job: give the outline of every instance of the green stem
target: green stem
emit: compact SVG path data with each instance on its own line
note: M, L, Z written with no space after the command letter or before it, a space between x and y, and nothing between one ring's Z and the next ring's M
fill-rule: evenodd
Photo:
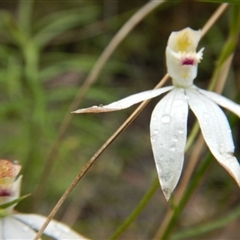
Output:
M24 32L25 32L29 35L31 31L31 24L32 12L33 8L34 0L20 0L19 5L19 13L18 11L19 24L22 28Z
M159 187L159 181L156 177L153 183L150 188L143 197L137 206L134 210L124 222L116 231L110 238L110 240L113 240L118 238L127 228L139 215L148 203L151 198L152 198L156 191Z
M184 195L180 201L178 206L175 207L173 215L162 237L162 240L168 239L170 234L173 227L177 221L186 204L199 183L201 179L210 165L211 161L212 158L210 154L209 154L204 161L202 161L200 166L198 167L197 171L194 175L190 184Z
M231 213L219 219L219 217L217 220L213 220L204 224L200 225L190 229L184 230L182 232L172 235L174 236L170 239L173 240L191 238L198 236L198 239L200 234L204 234L211 231L218 229L224 226L230 222L240 217L240 207L237 207L231 211Z
M43 88L39 79L39 50L34 41L29 37L27 41L21 46L23 54L24 61L23 74L23 87L25 94L25 113L23 118L25 125L25 130L28 134L28 144L25 159L24 177L24 181L29 182L35 179L42 169L42 159L40 145L41 147L41 141L44 137L44 126L46 113L45 112L45 97ZM34 200L32 197L31 199L27 199L28 202L27 207L29 211L32 207ZM33 172L32 170L33 166L38 172ZM24 191L28 192L29 188Z
M233 4L231 10L231 11L230 32L226 42L223 47L223 49L221 52L221 54L218 60L216 69L214 72L209 88L209 90L213 90L217 83L221 69L221 68L230 55L235 51L239 39L240 27L240 4Z

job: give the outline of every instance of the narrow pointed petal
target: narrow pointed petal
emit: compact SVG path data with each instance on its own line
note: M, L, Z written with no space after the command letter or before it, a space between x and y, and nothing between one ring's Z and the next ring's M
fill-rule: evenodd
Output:
M188 105L187 100L185 96L184 89L180 88L176 88L169 93L158 103L153 111L151 119L150 126L151 141L155 162L160 183L164 194L166 199L169 200L170 197L179 180L182 170L184 158L184 149L186 144L187 128Z
M227 109L235 114L239 117L240 117L240 105L234 102L223 96L216 93L200 89L199 90L200 92L212 100L219 105Z
M233 156L234 148L230 127L227 119L220 107L215 104L212 100L205 96L201 94L198 90L193 88L188 88L186 92L189 99L189 103L190 107L196 116L199 122L202 133L207 144L210 150L215 157L218 162L224 167L240 186L240 166L236 158Z
M44 235L45 234L55 239L62 240L67 239L71 239L86 240L88 239L78 234L66 225L55 220L52 220L44 231ZM32 229L34 229L38 231L42 226L46 220L46 218L47 217L36 214L14 214L14 217L25 224L29 225Z
M152 90L146 91L132 95L120 100L107 105L101 106L94 106L87 108L77 110L72 112L73 113L96 113L107 112L116 111L128 108L135 104L143 101L149 99L156 97L164 93L173 89L173 86L168 86L170 87L166 87Z

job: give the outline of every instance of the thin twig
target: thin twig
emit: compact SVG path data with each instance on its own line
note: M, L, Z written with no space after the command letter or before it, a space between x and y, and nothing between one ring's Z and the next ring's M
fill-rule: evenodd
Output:
M95 64L87 77L84 82L67 112L62 121L55 141L46 160L44 168L39 181L38 187L35 192L34 196L35 200L35 205L39 204L38 203L38 199L43 195L43 191L51 171L53 165L55 160L58 153L59 146L66 131L69 126L72 119L73 115L69 113L77 108L79 104L82 100L90 87L95 83L101 71L108 60L113 53L119 45L133 29L140 22L150 13L157 7L161 4L165 2L165 0L160 0L156 1L152 0L144 5L141 9L136 12L123 26L113 38L106 48L104 50Z
M228 3L224 3L220 5L220 6L209 19L202 29L202 35L201 37L202 39L204 35L205 37L205 35L214 24L225 11L228 7L229 5Z

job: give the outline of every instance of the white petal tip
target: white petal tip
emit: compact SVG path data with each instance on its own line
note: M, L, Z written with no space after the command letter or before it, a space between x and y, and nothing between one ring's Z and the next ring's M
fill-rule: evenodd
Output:
M112 108L101 106L94 106L87 108L79 109L75 111L70 112L76 114L89 113L96 113L109 112L121 110L121 108Z
M162 189L164 195L167 201L169 201L170 197L171 197L172 191L170 189L166 188L164 189Z

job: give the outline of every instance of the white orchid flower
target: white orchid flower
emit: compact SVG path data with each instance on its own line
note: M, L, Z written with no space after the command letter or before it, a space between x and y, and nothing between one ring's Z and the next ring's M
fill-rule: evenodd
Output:
M13 208L19 200L20 191L22 175L17 178L17 176L21 168L20 164L15 164L7 160L0 159L0 164L0 239L4 240L15 239L33 239L36 235L36 231L38 231L46 221L46 217L36 214L28 214L16 213ZM44 234L58 240L69 239L87 240L88 239L78 234L66 225L57 221L52 220L45 230L44 229Z
M189 28L186 28L180 31L171 33L166 50L166 56L168 73L172 79L173 85L132 95L121 100L107 105L98 107L96 106L75 111L73 113L94 113L115 111L127 108L142 101L153 98L169 91L171 91L161 99L154 109L152 115L150 125L151 142L158 175L162 189L166 199L169 199L179 180L182 171L187 134L187 120L189 106L198 119L203 136L210 150L218 162L224 167L240 186L240 167L238 161L233 155L234 147L230 127L227 119L225 115L218 105L231 111L240 117L240 106L228 99L218 94L200 89L192 84L197 75L198 64L202 58L203 47L199 52L195 52L201 36L201 31L195 31Z

